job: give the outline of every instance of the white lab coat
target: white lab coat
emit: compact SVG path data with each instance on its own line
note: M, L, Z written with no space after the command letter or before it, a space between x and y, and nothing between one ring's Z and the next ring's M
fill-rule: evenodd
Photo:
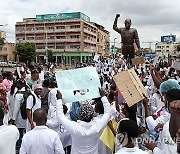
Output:
M21 103L24 101L23 94L22 93L18 93L15 95L14 108L13 115L12 119L15 120L16 126L19 128L26 128L26 120L23 119L21 115L20 108ZM20 91L25 91L25 90L24 86Z
M0 154L15 154L15 149L16 143L19 138L19 132L16 126L11 125L9 126L3 125L1 126L0 127Z
M20 154L63 154L65 153L63 149L63 147L58 135L55 131L52 130L47 128L47 126L36 126L34 129L28 132L23 136L22 143L20 150Z
M104 128L107 124L112 115L112 110L111 112L110 104L105 96L100 99L102 100L104 107L104 114L101 119L97 120L99 121L93 120L91 122L87 122L81 121L76 122L68 120L64 115L63 111L62 100L58 100L57 103L57 116L58 120L67 130L71 135L72 137L72 146L71 153L74 154L98 154L98 142Z

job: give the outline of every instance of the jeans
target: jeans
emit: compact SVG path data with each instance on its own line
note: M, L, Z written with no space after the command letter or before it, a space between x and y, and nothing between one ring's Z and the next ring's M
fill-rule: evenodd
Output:
M23 135L24 135L26 131L25 128L18 128L20 136L19 137L18 141L16 143L16 154L19 154L19 151L21 146Z

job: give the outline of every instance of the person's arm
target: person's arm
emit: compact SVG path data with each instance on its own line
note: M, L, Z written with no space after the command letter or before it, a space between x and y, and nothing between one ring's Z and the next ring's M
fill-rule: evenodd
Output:
M176 139L176 134L178 130L179 128L180 130L180 100L176 100L178 101L174 101L170 103L170 107L169 105L171 115L170 120L169 128L170 134L172 138L172 139Z
M116 131L113 126L111 119L108 123L108 125L112 132L115 137L116 135Z
M65 154L62 144L58 135L58 133L54 143L54 154Z
M134 39L136 44L139 50L140 48L140 43L137 30L135 28L134 35Z
M32 129L35 127L32 119L32 115L31 111L33 107L33 96L31 95L27 98L27 102L25 103L27 103L26 110L27 117L29 122L31 126L31 130Z
M63 128L64 126L66 130L71 134L71 133L75 134L77 132L81 131L79 127L79 124L77 122L69 120L70 119L66 118L63 112L62 97L61 93L58 91L57 92L57 96L56 94L57 98L56 105L56 109L57 119L59 123L63 125Z
M121 15L117 14L114 21L113 28L116 32L121 33L121 29L117 27L117 21L120 16Z
M154 67L152 66L150 66L150 73L154 83L157 88L159 89L161 82L156 76L154 72Z
M162 78L160 77L158 72L157 71L155 67L154 66L154 71L156 76L161 83L163 82Z
M100 90L100 94L102 98L101 99L101 100L103 104L104 109L104 113L103 115L99 120L98 122L97 120L97 124L93 125L93 128L91 129L97 129L95 130L99 131L105 127L110 119L114 112L115 111L111 110L110 104L106 96L105 97L105 93L101 88Z
M143 105L145 110L145 118L149 117L150 116L151 116L150 110L148 104L148 100L146 96L144 94L144 98L145 97L143 101Z

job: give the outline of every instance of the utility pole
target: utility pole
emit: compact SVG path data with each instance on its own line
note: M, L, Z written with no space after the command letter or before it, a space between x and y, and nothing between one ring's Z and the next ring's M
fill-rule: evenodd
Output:
M115 40L119 38L117 37L115 38L114 39L114 49L113 56L115 59Z

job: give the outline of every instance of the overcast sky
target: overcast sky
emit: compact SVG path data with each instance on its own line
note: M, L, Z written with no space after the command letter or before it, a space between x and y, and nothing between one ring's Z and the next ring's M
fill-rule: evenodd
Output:
M15 42L15 23L22 21L23 18L34 17L38 14L44 14L68 12L82 12L90 17L91 21L95 22L104 26L110 33L111 39L111 43L115 37L119 37L117 40L117 46L120 41L120 36L117 32L113 31L112 26L114 18L117 13L122 14L118 22L119 27L124 27L124 20L129 17L132 21L132 27L136 28L139 34L140 41L141 43L141 47L149 47L149 45L141 42L156 41L160 41L160 36L172 34L176 35L177 41L180 42L180 0L0 0L0 24L7 24L9 25L0 28L0 30L6 31L7 35L7 40L11 42Z

